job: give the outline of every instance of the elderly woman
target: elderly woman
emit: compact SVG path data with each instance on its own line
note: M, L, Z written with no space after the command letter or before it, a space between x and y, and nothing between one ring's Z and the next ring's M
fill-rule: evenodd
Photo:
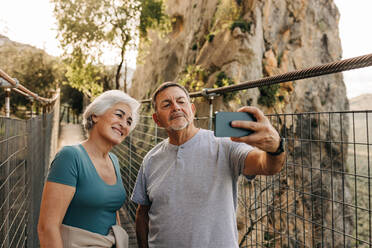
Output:
M41 247L52 247L56 248L63 247L112 247L115 243L116 247L123 247L118 241L118 213L127 196L123 186L117 157L110 152L113 146L120 144L135 126L138 116L137 111L140 105L137 101L119 90L111 90L105 92L95 99L86 109L83 116L83 123L88 133L88 139L77 145L63 147L53 160L43 192L38 227L38 231Z

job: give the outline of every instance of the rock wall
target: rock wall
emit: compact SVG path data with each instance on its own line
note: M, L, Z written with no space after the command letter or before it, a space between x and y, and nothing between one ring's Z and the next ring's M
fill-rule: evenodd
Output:
M155 31L149 32L150 44L146 46L143 64L137 65L130 94L139 99L149 98L156 86L165 81L175 80L183 82L191 90L197 90L229 84L235 84L334 61L340 60L342 52L338 29L339 13L333 1L319 0L197 0L189 1L166 0L167 13L173 20L173 31L161 39ZM341 73L331 75L285 83L275 87L263 89L251 89L230 95L220 96L213 103L214 110L233 110L242 105L256 105L266 113L292 113L349 110L345 87ZM280 124L280 133L297 131L310 125L314 127L312 133L307 133L309 137L325 140L330 137L338 141L341 135L347 141L348 121L344 120L343 129L338 122L333 123L332 129L328 129L329 121L320 119L307 121L298 118L293 121ZM342 163L347 159L342 146L321 144L309 154L293 159L304 166L310 161L320 161L311 166L320 169L342 169ZM323 216L323 211L330 211L330 203L326 201L324 208L312 211L309 197L298 195L298 199L302 199L301 203L294 210L290 205L289 210L297 211L316 222L322 215L325 226L331 226L332 219ZM313 233L306 238L299 235L298 239L312 247L316 247L322 230L313 231L306 225L287 224L282 231ZM279 182L294 188L303 183L310 184L310 173L295 175L304 180L300 182L288 178ZM208 116L209 107L205 99L197 99L197 116ZM328 197L341 188L341 178L335 175L333 192L328 189L322 189L322 196ZM346 232L350 234L353 226L352 220L346 219L333 220L333 225L341 225L342 220L346 222ZM303 144L294 142L289 148L288 155L294 157ZM331 245L329 231L323 229L323 244L326 248ZM346 197L351 198L346 182ZM324 186L329 179L320 177ZM333 209L335 216L340 213L341 209ZM333 245L338 246L342 240L336 240ZM271 218L281 218L275 212ZM330 152L333 151L332 159L327 157ZM314 179L320 175L312 175ZM297 247L296 243L290 246Z
M313 1L297 0L293 1L273 0L264 1L252 0L239 1L240 5L233 0L186 1L166 0L168 15L174 19L173 30L166 38L160 38L156 32L148 32L152 43L146 50L147 54L142 65L138 65L133 78L133 86L129 92L139 99L147 98L156 86L162 82L178 79L189 65L199 65L205 70L209 72L204 87L210 87L215 83L217 72L223 71L236 82L242 82L321 64L341 59L341 47L338 29L339 13L333 1L325 1L319 0ZM287 112L322 111L343 110L348 108L345 87L340 73L332 75L308 79L282 85L279 94L284 97L284 104L280 104L268 111ZM238 18L244 21L250 25L249 30L244 32L238 27L230 31L229 25L234 20L220 9L234 4L243 9ZM248 99L250 104L256 104L259 93L256 89L248 91ZM211 33L214 37L211 42L206 39Z

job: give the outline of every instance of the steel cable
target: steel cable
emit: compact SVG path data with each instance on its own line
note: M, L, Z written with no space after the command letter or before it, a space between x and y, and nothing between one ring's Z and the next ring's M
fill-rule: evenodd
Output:
M317 66L285 73L277 75L256 80L243 82L237 85L233 85L212 89L205 89L201 91L190 93L190 97L198 97L205 96L213 94L218 94L247 89L271 85L286 82L309 78L319 76L336 73L349 70L372 66L372 54L368 54L361 56L352 58ZM146 99L141 101L143 103L152 101L150 99Z

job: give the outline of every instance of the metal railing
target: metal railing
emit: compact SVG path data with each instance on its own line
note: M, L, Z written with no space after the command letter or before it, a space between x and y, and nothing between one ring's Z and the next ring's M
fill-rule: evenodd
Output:
M0 227L0 247L25 247L27 242L27 247L38 247L38 241L36 229L39 213L42 192L44 181L51 158L55 152L58 133L57 127L58 121L55 117L55 112L47 113L28 120L19 120L8 118L0 118Z
M0 117L0 231L0 248L39 247L39 243L37 235L37 224L44 180L51 160L55 153L57 147L59 115L59 96L58 92L52 99L42 98L33 93L25 88L17 82L16 88L11 88L34 100L40 101L43 106L43 112L36 116L27 120L22 120L5 117ZM4 84L4 80L10 80L6 83L12 84L14 80L0 70L0 75L1 83Z
M268 115L269 119L286 140L287 157L285 165L280 174L273 176L260 176L250 182L243 177L239 181L239 195L238 224L240 247L368 247L372 246L371 233L371 174L372 128L370 124L372 120L372 111L347 111L339 112L305 113ZM138 126L122 144L115 147L114 151L117 155L121 164L123 179L128 195L131 195L138 171L142 161L147 152L166 137L164 129L156 127L150 116L141 116ZM127 200L127 206L130 216L135 219L136 204ZM210 117L198 118L197 123Z

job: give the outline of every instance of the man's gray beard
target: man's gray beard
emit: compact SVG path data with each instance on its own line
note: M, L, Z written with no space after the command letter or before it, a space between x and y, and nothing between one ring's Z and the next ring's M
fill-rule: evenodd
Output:
M184 129L189 126L191 122L187 120L187 121L183 126L177 127L172 126L168 127L168 130L175 131L179 131Z

